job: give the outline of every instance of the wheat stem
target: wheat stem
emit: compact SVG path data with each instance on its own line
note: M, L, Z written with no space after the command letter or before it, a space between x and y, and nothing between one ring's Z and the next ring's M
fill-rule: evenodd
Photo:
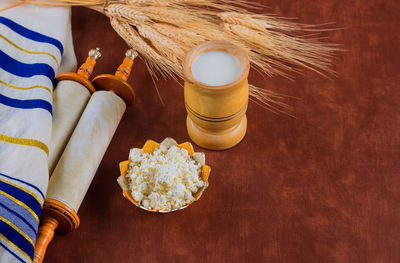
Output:
M194 46L204 41L211 40L224 40L243 48L248 54L253 67L269 75L278 74L290 78L289 72L297 72L299 67L305 67L321 74L332 73L331 62L336 52L340 50L339 46L323 43L314 33L326 30L315 26L295 23L277 16L255 14L243 9L255 4L249 4L244 0L96 0L14 0L18 3L29 3L56 6L64 6L83 5L108 16L115 31L124 39L127 44L138 51L145 60L152 77L156 77L156 73L160 73L164 77L182 77L182 62L187 51ZM264 89L256 88L250 85L250 93L252 97L260 101L261 105L277 112L288 109L281 101L281 98ZM300 35L305 33L313 35Z

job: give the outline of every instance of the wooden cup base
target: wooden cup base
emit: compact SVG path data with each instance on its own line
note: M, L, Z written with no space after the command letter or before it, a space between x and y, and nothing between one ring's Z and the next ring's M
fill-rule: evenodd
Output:
M209 131L202 128L196 125L188 115L186 122L188 133L193 142L199 146L206 149L215 150L223 150L231 148L238 144L244 137L247 129L247 119L245 115L239 123L239 124L230 128L225 130L215 131Z

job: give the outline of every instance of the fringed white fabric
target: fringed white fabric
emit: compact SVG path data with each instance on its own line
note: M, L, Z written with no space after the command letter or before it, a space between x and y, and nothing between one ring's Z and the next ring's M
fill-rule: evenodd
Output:
M75 71L76 61L72 43L70 20L70 8L62 7L48 7L25 4L0 12L0 262L31 262L34 254L34 247L43 203L47 188L49 175L47 161L51 136L52 116L52 97L54 77L60 72ZM15 3L7 0L0 3L0 9Z

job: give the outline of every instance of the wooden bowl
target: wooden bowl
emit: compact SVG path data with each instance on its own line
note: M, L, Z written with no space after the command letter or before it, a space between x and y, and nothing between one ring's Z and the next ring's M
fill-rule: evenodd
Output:
M136 206L147 211L163 213L167 213L183 209L187 207L191 204L196 201L200 198L204 191L208 186L208 178L210 174L211 169L207 164L202 164L201 170L199 175L203 182L206 184L201 188L193 195L195 199L189 203L179 208L171 210L164 210L148 209L144 207L138 202L134 199L129 191L126 186L126 181L124 184L123 180L126 180L125 177L127 173L131 160L127 160L119 163L121 175L118 179L118 181L122 189L123 196ZM155 149L160 147L160 144L156 142L148 139L142 148L143 153L153 153ZM176 146L180 148L187 150L190 157L192 157L195 153L192 144L188 142L185 142Z

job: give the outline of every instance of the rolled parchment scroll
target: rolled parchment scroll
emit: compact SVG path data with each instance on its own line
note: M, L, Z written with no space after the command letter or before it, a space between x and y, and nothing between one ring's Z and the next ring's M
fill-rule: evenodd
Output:
M92 72L97 59L101 57L101 55L98 48L89 51L88 57L76 73L70 72L63 73L57 76L56 79L57 84L53 94L53 118L52 133L48 162L50 175L51 175L77 124L82 113L86 106L91 94L95 91L94 87L88 79Z
M56 200L66 204L77 212L105 153L126 108L124 101L114 93L109 91L98 91L93 94L72 135L56 167L50 180L46 198Z
M104 74L94 78L93 83L97 91L92 95L51 177L45 201L43 207L43 214L35 247L34 263L42 262L47 247L53 236L55 231L68 232L77 228L79 224L78 210L111 140L126 109L134 100L134 93L132 88L126 81L130 74L134 58L138 55L134 50L128 50L125 58L114 75Z

